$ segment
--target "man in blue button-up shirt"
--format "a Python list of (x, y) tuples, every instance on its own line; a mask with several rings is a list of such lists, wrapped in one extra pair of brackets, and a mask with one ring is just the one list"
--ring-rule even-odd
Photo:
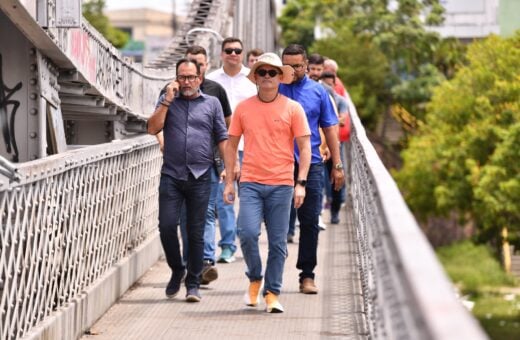
[[(280, 93), (300, 103), (304, 108), (311, 132), (311, 149), (312, 153), (311, 166), (308, 173), (305, 199), (303, 205), (298, 209), (297, 213), (300, 224), (300, 230), (297, 268), (301, 270), (299, 277), (300, 287), (300, 292), (306, 294), (316, 294), (318, 290), (314, 281), (315, 276), (314, 271), (317, 264), (317, 252), (319, 228), (318, 223), (321, 210), (323, 187), (323, 163), (319, 148), (321, 141), (319, 129), (323, 130), (334, 166), (330, 176), (332, 185), (336, 191), (343, 187), (344, 179), (343, 166), (340, 159), (337, 124), (338, 120), (326, 90), (318, 83), (309, 78), (306, 74), (307, 66), (307, 57), (305, 49), (301, 45), (293, 44), (286, 47), (282, 54), (282, 64), (292, 66), (295, 71), (294, 80), (291, 84), (280, 84)], [(297, 164), (299, 160), (299, 154), (296, 146), (295, 151), (295, 157)], [(296, 165), (295, 178), (299, 178)]]
[(217, 98), (201, 93), (200, 88), (202, 77), (199, 64), (187, 59), (181, 59), (176, 66), (176, 79), (167, 86), (166, 91), (160, 98), (155, 111), (148, 121), (148, 133), (155, 135), (162, 130), (164, 135), (163, 163), (159, 189), (159, 231), (167, 262), (173, 273), (166, 289), (166, 295), (171, 298), (178, 294), (181, 282), (187, 272), (182, 260), (177, 232), (177, 227), (182, 205), (186, 204), (187, 219), (188, 249), (187, 275), (185, 282), (187, 291), (186, 300), (190, 302), (198, 302), (201, 298), (198, 290), (203, 266), (204, 227), (211, 187), (210, 171), (214, 161), (213, 154), (213, 146), (217, 145), (222, 155), (228, 136), (221, 105)]

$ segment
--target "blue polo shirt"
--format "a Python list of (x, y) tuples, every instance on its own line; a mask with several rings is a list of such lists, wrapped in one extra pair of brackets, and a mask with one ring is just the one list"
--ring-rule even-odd
[[(306, 114), (311, 132), (311, 147), (312, 153), (311, 164), (322, 163), (322, 158), (319, 149), (321, 142), (321, 138), (319, 132), (319, 127), (329, 127), (338, 124), (338, 120), (328, 94), (322, 85), (305, 75), (303, 79), (291, 84), (280, 84), (279, 89), (280, 93), (296, 101), (302, 105)], [(299, 150), (295, 144), (295, 158), (299, 162)]]
[[(214, 162), (213, 153), (213, 146), (228, 138), (227, 130), (221, 104), (217, 98), (199, 92), (200, 96), (190, 100), (178, 95), (169, 107), (163, 129), (164, 138), (163, 163), (161, 172), (179, 180), (187, 180), (190, 172), (196, 179), (204, 174)], [(159, 103), (163, 100), (164, 94), (159, 99)]]

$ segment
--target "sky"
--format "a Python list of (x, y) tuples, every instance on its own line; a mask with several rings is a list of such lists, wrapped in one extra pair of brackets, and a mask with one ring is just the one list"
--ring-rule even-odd
[(150, 8), (167, 12), (172, 12), (174, 1), (175, 3), (177, 12), (181, 15), (187, 13), (189, 6), (190, 0), (128, 0), (105, 0), (106, 7), (104, 8), (107, 10), (123, 9), (138, 8)]

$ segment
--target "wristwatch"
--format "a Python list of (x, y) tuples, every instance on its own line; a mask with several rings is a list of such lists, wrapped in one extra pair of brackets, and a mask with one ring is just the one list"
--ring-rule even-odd
[(340, 170), (344, 169), (343, 164), (340, 162), (334, 165), (334, 169), (339, 170)]
[(302, 186), (302, 187), (306, 187), (307, 181), (308, 180), (303, 180), (299, 179), (295, 182), (298, 184)]

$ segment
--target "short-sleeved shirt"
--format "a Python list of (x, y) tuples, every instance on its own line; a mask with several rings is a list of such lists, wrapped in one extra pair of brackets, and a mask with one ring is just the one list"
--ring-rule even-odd
[[(280, 93), (298, 102), (303, 106), (309, 125), (311, 132), (311, 145), (312, 155), (311, 164), (321, 163), (322, 159), (319, 148), (321, 142), (321, 138), (319, 132), (319, 127), (325, 128), (338, 124), (338, 120), (328, 94), (322, 85), (306, 76), (294, 84), (280, 84)], [(295, 151), (295, 158), (299, 162), (299, 152), (296, 146)]]
[(239, 103), (232, 117), (229, 134), (233, 136), (244, 136), (244, 154), (240, 182), (252, 182), (270, 185), (294, 185), (294, 138), (310, 135), (310, 131), (304, 111), (300, 104), (280, 94), (272, 103), (261, 102), (256, 95)]
[[(163, 129), (164, 138), (163, 163), (161, 172), (180, 180), (187, 180), (190, 172), (196, 179), (204, 174), (213, 163), (213, 146), (228, 138), (227, 131), (221, 105), (217, 98), (199, 92), (199, 96), (193, 99), (187, 99), (178, 95), (169, 107)], [(163, 101), (164, 95), (159, 97), (159, 103)]]
[[(224, 72), (222, 67), (208, 74), (206, 77), (211, 80), (215, 81), (224, 87), (227, 94), (232, 111), (234, 111), (238, 104), (242, 101), (256, 94), (257, 92), (256, 85), (247, 78), (250, 71), (250, 69), (242, 65), (240, 72), (234, 76), (230, 76)], [(238, 149), (243, 151), (243, 140), (241, 140)]]
[(239, 102), (252, 96), (257, 94), (256, 85), (247, 78), (250, 71), (250, 69), (242, 65), (240, 72), (234, 76), (230, 76), (224, 72), (222, 67), (206, 75), (206, 79), (212, 80), (220, 84), (226, 91), (232, 111), (234, 111)]

